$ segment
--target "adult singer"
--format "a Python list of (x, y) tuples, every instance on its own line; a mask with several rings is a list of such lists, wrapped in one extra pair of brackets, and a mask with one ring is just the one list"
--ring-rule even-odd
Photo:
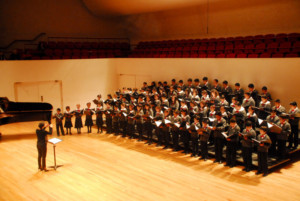
[(48, 132), (44, 129), (47, 127), (49, 127), (49, 124), (47, 122), (46, 125), (42, 122), (38, 124), (39, 129), (36, 130), (37, 137), (37, 141), (38, 159), (38, 169), (42, 171), (47, 171), (46, 166), (46, 161), (47, 147), (47, 143), (48, 139), (47, 135), (51, 135), (52, 133), (52, 129), (50, 125), (50, 132)]

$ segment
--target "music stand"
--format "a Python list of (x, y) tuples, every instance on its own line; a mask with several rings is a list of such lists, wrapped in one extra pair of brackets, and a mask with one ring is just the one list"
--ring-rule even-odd
[(56, 154), (55, 150), (56, 144), (62, 141), (62, 140), (57, 138), (53, 138), (47, 141), (53, 145), (54, 159), (54, 166), (50, 166), (50, 168), (54, 168), (56, 171), (57, 168), (63, 166), (61, 165), (56, 165)]

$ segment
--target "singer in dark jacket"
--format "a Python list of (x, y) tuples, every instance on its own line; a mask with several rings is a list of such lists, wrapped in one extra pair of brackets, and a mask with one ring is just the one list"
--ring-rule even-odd
[(50, 125), (48, 124), (45, 125), (42, 121), (38, 126), (40, 128), (36, 130), (37, 140), (38, 158), (38, 167), (42, 172), (42, 170), (47, 171), (46, 166), (46, 162), (47, 146), (47, 142), (48, 140), (47, 135), (51, 135), (52, 133), (52, 129), (50, 126), (50, 132), (48, 132), (44, 129)]

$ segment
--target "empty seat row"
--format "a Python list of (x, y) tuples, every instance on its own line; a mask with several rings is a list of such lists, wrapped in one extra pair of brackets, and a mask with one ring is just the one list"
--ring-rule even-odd
[(105, 54), (116, 54), (120, 56), (126, 56), (128, 53), (128, 51), (126, 51), (118, 49), (112, 50), (93, 49), (91, 50), (85, 49), (79, 50), (81, 49), (72, 49), (74, 50), (68, 49), (47, 49), (43, 53), (47, 56), (54, 56), (52, 55), (59, 56), (64, 56), (62, 55), (69, 56), (80, 56), (80, 55), (84, 56), (88, 55)]
[(138, 54), (138, 53), (130, 55), (129, 57), (134, 58), (274, 58), (293, 57), (297, 57), (300, 55), (297, 53), (290, 53), (286, 54), (282, 53), (263, 53), (259, 54), (253, 53), (246, 54), (248, 53), (232, 53), (226, 54), (222, 53), (218, 54), (210, 53), (190, 53), (192, 54), (186, 53), (182, 53), (184, 54), (171, 52), (172, 53), (168, 53), (144, 54)]
[(116, 43), (110, 42), (60, 42), (50, 41), (48, 42), (42, 42), (40, 43), (40, 47), (44, 48), (55, 49), (127, 49), (127, 51), (130, 47), (130, 44), (125, 42), (114, 42)]
[(139, 43), (136, 48), (138, 49), (150, 47), (167, 47), (188, 46), (210, 44), (234, 44), (245, 44), (245, 45), (253, 43), (253, 44), (279, 42), (277, 43), (289, 41), (292, 42), (299, 41), (300, 39), (300, 34), (298, 33), (292, 33), (290, 34), (276, 34), (278, 35), (272, 34), (264, 35), (248, 36), (244, 37), (240, 36), (236, 37), (220, 38), (200, 39), (176, 40), (154, 41), (150, 41), (142, 42)]

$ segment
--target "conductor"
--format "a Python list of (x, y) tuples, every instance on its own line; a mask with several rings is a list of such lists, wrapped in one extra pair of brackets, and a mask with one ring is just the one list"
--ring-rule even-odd
[(49, 125), (48, 123), (44, 124), (42, 121), (38, 126), (40, 128), (36, 130), (37, 140), (38, 158), (38, 169), (42, 171), (47, 171), (46, 166), (46, 161), (47, 147), (47, 143), (48, 139), (47, 135), (51, 135), (52, 133), (52, 129), (50, 125), (50, 132), (48, 132), (44, 129), (47, 127), (49, 127)]

